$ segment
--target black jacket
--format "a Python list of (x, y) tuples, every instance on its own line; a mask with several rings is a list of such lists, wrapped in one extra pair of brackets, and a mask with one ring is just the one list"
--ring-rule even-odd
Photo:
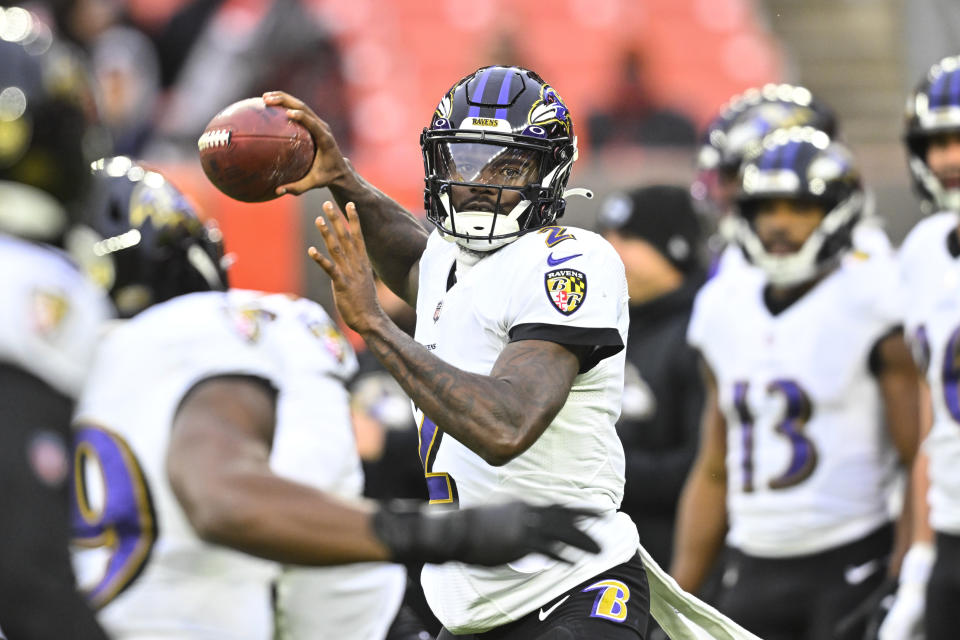
[(630, 327), (626, 350), (626, 375), (622, 412), (617, 428), (626, 454), (626, 484), (622, 510), (629, 514), (638, 526), (641, 542), (658, 563), (668, 567), (672, 550), (673, 529), (679, 495), (697, 450), (704, 393), (696, 352), (687, 344), (686, 333), (695, 295), (702, 282), (700, 278), (692, 278), (677, 290), (659, 298), (630, 308)]

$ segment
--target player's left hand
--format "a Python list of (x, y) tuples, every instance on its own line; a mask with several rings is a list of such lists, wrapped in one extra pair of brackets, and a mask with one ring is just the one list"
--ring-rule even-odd
[(343, 320), (349, 327), (363, 336), (377, 323), (387, 318), (377, 299), (372, 268), (366, 252), (355, 204), (351, 202), (346, 205), (346, 217), (340, 213), (332, 202), (326, 201), (323, 205), (323, 211), (326, 217), (318, 216), (314, 222), (320, 232), (330, 257), (326, 257), (314, 246), (309, 247), (308, 254), (331, 278), (336, 306)]

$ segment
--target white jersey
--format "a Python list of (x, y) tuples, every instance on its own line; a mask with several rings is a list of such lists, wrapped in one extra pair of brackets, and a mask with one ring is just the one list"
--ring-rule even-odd
[(604, 550), (596, 557), (568, 548), (573, 564), (559, 564), (535, 555), (498, 568), (481, 568), (452, 563), (424, 568), (422, 581), (429, 604), (444, 626), (454, 633), (479, 632), (519, 618), (581, 582), (632, 557), (638, 550), (638, 535), (628, 516), (617, 512), (624, 486), (624, 454), (614, 426), (619, 414), (624, 378), (624, 351), (628, 321), (626, 282), (622, 263), (610, 244), (592, 232), (572, 228), (550, 227), (523, 236), (466, 269), (458, 268), (456, 284), (446, 289), (460, 249), (433, 232), (420, 262), (416, 339), (449, 365), (486, 376), (509, 341), (540, 338), (570, 344), (596, 345), (596, 350), (574, 381), (568, 400), (542, 436), (525, 452), (500, 468), (489, 465), (418, 412), (422, 458), (426, 467), (431, 503), (468, 507), (519, 498), (536, 503), (554, 503), (591, 507), (603, 513), (588, 529)]
[(948, 236), (954, 235), (960, 221), (955, 213), (941, 213), (920, 221), (906, 238), (900, 250), (900, 260), (907, 331), (918, 363), (924, 371), (931, 391), (934, 420), (932, 430), (922, 446), (929, 457), (930, 488), (928, 493), (931, 526), (938, 531), (960, 536), (960, 391), (960, 251), (948, 249)]
[(105, 293), (87, 280), (66, 255), (52, 248), (0, 234), (0, 272), (4, 273), (0, 285), (0, 361), (28, 371), (64, 395), (76, 398), (85, 381), (103, 322), (111, 316), (111, 307)]
[(895, 453), (883, 419), (881, 393), (868, 364), (873, 347), (901, 323), (895, 283), (896, 266), (887, 256), (847, 255), (841, 266), (777, 316), (770, 313), (763, 300), (765, 279), (760, 271), (740, 271), (710, 280), (697, 296), (687, 338), (700, 350), (716, 379), (719, 406), (726, 421), (728, 544), (752, 556), (789, 557), (822, 551), (858, 539), (889, 521), (886, 501), (895, 472)]
[[(283, 638), (345, 638), (369, 640), (382, 637), (399, 604), (405, 581), (404, 569), (393, 565), (365, 564), (348, 568), (376, 585), (361, 591), (342, 579), (343, 569), (291, 569), (223, 547), (207, 544), (196, 536), (172, 491), (165, 472), (165, 461), (174, 414), (186, 393), (201, 380), (220, 375), (244, 375), (263, 379), (277, 390), (277, 418), (270, 467), (280, 475), (340, 496), (351, 497), (361, 494), (362, 477), (352, 431), (344, 382), (356, 369), (355, 355), (322, 308), (306, 299), (244, 291), (194, 293), (154, 306), (131, 320), (119, 322), (105, 335), (75, 417), (79, 487), (76, 492), (75, 543), (91, 548), (75, 555), (79, 578), (107, 631), (119, 639), (159, 638), (268, 640), (275, 629), (270, 585), (278, 581), (278, 618), (285, 621)], [(341, 611), (362, 609), (367, 616), (337, 627)], [(326, 611), (330, 621), (304, 634), (302, 620), (322, 620)]]

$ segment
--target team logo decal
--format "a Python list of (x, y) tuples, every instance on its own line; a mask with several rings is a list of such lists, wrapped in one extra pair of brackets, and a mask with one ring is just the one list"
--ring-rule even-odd
[(597, 582), (583, 589), (582, 592), (589, 592), (594, 591), (598, 592), (590, 617), (602, 618), (616, 622), (623, 622), (626, 618), (628, 613), (627, 604), (630, 598), (630, 591), (628, 586), (621, 581), (609, 579)]
[(558, 123), (565, 131), (570, 136), (572, 127), (568, 109), (556, 90), (546, 84), (541, 90), (541, 94), (538, 100), (534, 102), (528, 115), (528, 121), (531, 125), (535, 125), (544, 128), (553, 123)]
[(320, 340), (331, 355), (341, 364), (345, 361), (349, 347), (346, 339), (338, 329), (330, 323), (313, 320), (307, 322), (308, 329)]
[(555, 308), (561, 313), (569, 316), (582, 306), (587, 292), (587, 282), (586, 275), (578, 270), (570, 269), (559, 269), (545, 273), (545, 286), (548, 297)]
[(52, 337), (64, 322), (69, 310), (69, 303), (67, 298), (61, 291), (38, 289), (33, 290), (32, 301), (33, 324), (36, 332), (45, 338)]
[(261, 327), (262, 323), (271, 321), (276, 318), (276, 314), (254, 304), (250, 304), (242, 307), (228, 309), (228, 313), (231, 315), (235, 328), (240, 335), (250, 343), (254, 343), (259, 340), (261, 333)]
[(438, 302), (433, 315), (433, 320), (435, 323), (438, 321), (442, 310), (443, 302), (442, 300)]
[(168, 228), (173, 229), (183, 225), (200, 225), (199, 221), (186, 214), (191, 208), (185, 197), (174, 189), (171, 184), (154, 172), (148, 172), (143, 181), (137, 184), (131, 196), (129, 217), (132, 226), (140, 228), (148, 219), (156, 229)]

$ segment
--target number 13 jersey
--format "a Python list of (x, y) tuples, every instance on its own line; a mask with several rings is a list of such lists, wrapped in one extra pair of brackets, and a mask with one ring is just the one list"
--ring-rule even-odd
[(886, 501), (895, 470), (895, 454), (884, 423), (879, 385), (868, 364), (873, 346), (900, 325), (895, 266), (888, 257), (852, 254), (839, 267), (778, 315), (771, 314), (764, 301), (765, 279), (759, 270), (738, 271), (712, 279), (698, 294), (688, 334), (689, 342), (699, 350), (715, 376), (719, 405), (726, 423), (727, 504), (729, 519), (728, 544), (754, 557), (787, 557), (813, 553), (859, 539), (889, 520)]

